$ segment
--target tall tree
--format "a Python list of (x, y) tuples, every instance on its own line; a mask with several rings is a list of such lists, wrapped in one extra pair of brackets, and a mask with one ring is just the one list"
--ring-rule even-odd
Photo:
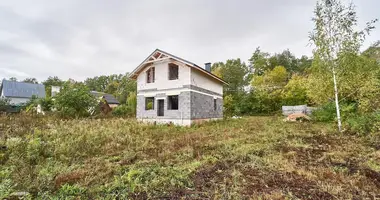
[(314, 30), (311, 32), (310, 37), (315, 46), (314, 53), (314, 57), (317, 71), (322, 73), (329, 72), (332, 76), (337, 117), (339, 132), (342, 128), (339, 104), (338, 82), (337, 80), (340, 73), (345, 70), (343, 66), (339, 66), (339, 56), (346, 53), (357, 53), (366, 35), (374, 28), (372, 24), (376, 21), (375, 20), (367, 24), (367, 26), (364, 31), (355, 31), (354, 29), (357, 24), (357, 18), (353, 3), (347, 5), (343, 4), (340, 0), (322, 0), (318, 1), (314, 12), (315, 16), (313, 19), (315, 26)]
[(283, 66), (289, 72), (289, 76), (295, 73), (302, 74), (311, 66), (311, 60), (307, 56), (303, 56), (300, 58), (296, 58), (288, 49), (283, 51), (283, 52), (272, 55), (266, 52), (262, 52), (258, 46), (253, 54), (249, 60), (250, 65), (250, 71), (256, 75), (263, 75), (266, 71), (271, 70), (278, 66)]
[(27, 78), (22, 81), (26, 83), (38, 84), (38, 82), (36, 78)]
[(226, 61), (226, 63), (214, 63), (212, 67), (213, 72), (218, 71), (219, 75), (224, 80), (228, 83), (228, 85), (224, 87), (226, 96), (227, 95), (232, 94), (232, 95), (236, 95), (244, 91), (244, 87), (248, 85), (249, 81), (247, 77), (249, 70), (248, 66), (243, 62), (239, 59), (231, 59)]
[(270, 54), (266, 52), (262, 52), (260, 48), (261, 47), (257, 47), (251, 58), (249, 59), (251, 72), (252, 72), (257, 75), (261, 75), (264, 74), (265, 71), (270, 70), (269, 61)]
[(9, 81), (17, 81), (17, 78), (16, 77), (13, 77), (9, 78)]
[(51, 95), (51, 86), (63, 86), (64, 82), (65, 81), (63, 81), (56, 76), (52, 77), (53, 76), (49, 76), (48, 79), (43, 82), (41, 83), (43, 83), (45, 87), (46, 94), (49, 98)]
[(367, 49), (363, 52), (363, 55), (376, 60), (379, 64), (380, 62), (380, 41), (378, 41), (373, 44)]

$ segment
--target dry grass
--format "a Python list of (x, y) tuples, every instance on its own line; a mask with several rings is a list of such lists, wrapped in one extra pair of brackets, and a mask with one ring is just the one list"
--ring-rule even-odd
[(345, 199), (380, 198), (380, 169), (379, 134), (374, 133), (367, 136), (337, 134), (331, 124), (295, 123), (286, 123), (275, 117), (253, 117), (209, 123), (192, 127), (176, 127), (143, 125), (132, 119), (91, 119), (63, 121), (44, 117), (15, 116), (11, 117), (0, 117), (1, 144), (0, 191), (0, 199), (15, 191), (28, 191), (32, 196), (44, 199), (53, 197), (74, 199), (101, 198), (112, 199), (116, 198), (145, 199), (159, 198), (170, 199), (303, 199)]

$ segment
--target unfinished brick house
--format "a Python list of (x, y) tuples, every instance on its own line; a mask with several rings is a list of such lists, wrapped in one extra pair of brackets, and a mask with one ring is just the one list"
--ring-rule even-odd
[(137, 80), (137, 111), (136, 115), (137, 119), (145, 122), (158, 123), (172, 123), (178, 125), (189, 125), (199, 122), (223, 118), (223, 86), (226, 82), (211, 73), (211, 63), (206, 63), (204, 68), (193, 63), (161, 50), (157, 49), (150, 55), (131, 73), (130, 77)]

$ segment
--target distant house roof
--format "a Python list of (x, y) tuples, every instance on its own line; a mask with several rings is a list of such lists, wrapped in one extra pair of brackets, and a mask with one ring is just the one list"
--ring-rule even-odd
[(41, 84), (36, 84), (20, 82), (13, 81), (3, 80), (0, 89), (0, 94), (2, 94), (6, 97), (30, 98), (34, 95), (40, 98), (45, 98), (46, 94), (45, 93), (45, 86)]
[(137, 78), (138, 74), (149, 64), (158, 60), (169, 59), (175, 60), (183, 63), (187, 66), (191, 67), (200, 71), (204, 73), (214, 79), (222, 83), (227, 84), (229, 84), (227, 82), (210, 72), (199, 66), (191, 62), (184, 59), (171, 54), (159, 49), (156, 49), (153, 53), (148, 56), (136, 69), (131, 72), (130, 77), (133, 78)]
[(89, 92), (96, 97), (100, 97), (104, 99), (105, 99), (108, 104), (120, 104), (120, 103), (113, 95), (101, 92), (93, 91)]

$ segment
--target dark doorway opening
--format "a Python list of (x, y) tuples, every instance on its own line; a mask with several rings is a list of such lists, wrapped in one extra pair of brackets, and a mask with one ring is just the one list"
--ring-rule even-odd
[(160, 116), (164, 116), (164, 101), (165, 100), (162, 99), (158, 100), (158, 104), (157, 115)]

